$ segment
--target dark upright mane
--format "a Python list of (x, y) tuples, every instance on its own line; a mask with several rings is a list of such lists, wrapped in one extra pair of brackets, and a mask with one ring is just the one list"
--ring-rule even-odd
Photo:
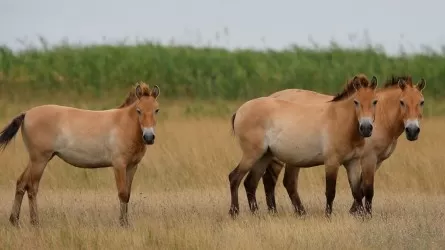
[[(123, 108), (129, 106), (135, 102), (138, 99), (136, 95), (136, 86), (132, 88), (132, 89), (128, 94), (126, 99), (125, 100), (118, 108)], [(150, 95), (150, 91), (149, 87), (146, 83), (142, 82), (141, 81), (140, 86), (142, 91), (142, 95), (144, 96), (148, 96)]]
[(394, 76), (394, 75), (389, 79), (385, 81), (383, 89), (384, 88), (390, 88), (396, 86), (398, 87), (399, 80), (403, 80), (405, 83), (406, 84), (413, 87), (412, 78), (411, 76)]
[(357, 82), (359, 83), (360, 87), (369, 87), (372, 85), (371, 84), (367, 77), (363, 74), (358, 74), (360, 75), (357, 75), (352, 79), (348, 81), (342, 92), (337, 94), (331, 101), (334, 102), (346, 99), (357, 91), (356, 87), (353, 85)]

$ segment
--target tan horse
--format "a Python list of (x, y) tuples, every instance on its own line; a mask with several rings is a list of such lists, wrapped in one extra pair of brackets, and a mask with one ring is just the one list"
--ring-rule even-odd
[[(231, 194), (231, 206), (229, 212), (233, 217), (239, 213), (238, 190), (241, 180), (250, 169), (257, 169), (262, 174), (274, 157), (293, 167), (307, 167), (325, 164), (326, 168), (326, 215), (330, 215), (332, 211), (332, 204), (335, 196), (336, 178), (339, 166), (344, 162), (357, 161), (362, 154), (364, 143), (364, 138), (372, 135), (375, 106), (378, 102), (375, 98), (375, 89), (377, 85), (377, 80), (374, 76), (371, 82), (363, 75), (358, 75), (348, 82), (343, 92), (332, 98), (330, 102), (312, 104), (294, 103), (270, 97), (262, 97), (251, 100), (243, 104), (232, 117), (232, 124), (234, 133), (244, 154), (237, 167), (230, 173), (229, 178)], [(249, 204), (251, 208), (255, 204)]]
[(39, 223), (37, 208), (37, 196), (39, 183), (47, 163), (55, 156), (76, 167), (83, 168), (96, 168), (113, 167), (120, 203), (120, 225), (128, 225), (128, 219), (127, 212), (133, 178), (138, 165), (146, 151), (146, 145), (154, 144), (155, 138), (155, 133), (154, 129), (156, 124), (155, 114), (159, 112), (157, 98), (160, 93), (158, 85), (151, 89), (144, 83), (139, 83), (129, 94), (126, 100), (119, 108), (115, 109), (100, 111), (85, 110), (55, 105), (43, 105), (32, 108), (14, 118), (11, 123), (0, 132), (0, 147), (5, 148), (21, 127), (22, 137), (29, 155), (29, 162), (26, 168), (17, 181), (15, 197), (9, 221), (14, 225), (18, 224), (21, 206), (24, 194), (28, 192), (31, 224), (35, 225)]
[[(363, 173), (361, 177), (357, 167), (350, 164), (343, 164), (346, 168), (351, 191), (357, 190), (360, 186), (364, 193), (355, 194), (354, 198), (354, 202), (350, 210), (351, 213), (361, 212), (363, 208), (362, 202), (363, 194), (366, 198), (366, 213), (372, 214), (372, 204), (374, 180), (374, 174), (380, 166), (384, 160), (390, 157), (396, 147), (398, 138), (405, 130), (406, 138), (410, 141), (416, 141), (420, 131), (419, 122), (422, 117), (422, 108), (424, 104), (424, 98), (421, 92), (426, 86), (425, 80), (421, 79), (417, 86), (412, 83), (412, 77), (393, 77), (385, 83), (383, 88), (377, 90), (377, 96), (379, 103), (376, 113), (375, 127), (372, 136), (366, 139), (365, 150), (362, 160), (362, 167)], [(280, 162), (274, 159), (273, 163), (270, 164), (263, 176), (263, 182), (265, 190), (267, 204), (269, 211), (276, 212), (276, 205), (274, 192), (278, 176), (284, 165)], [(332, 96), (315, 93), (310, 91), (295, 89), (289, 89), (277, 92), (271, 95), (276, 98), (299, 103), (307, 101), (323, 103), (332, 98)], [(300, 200), (298, 193), (298, 182), (299, 168), (286, 168), (283, 183), (295, 208), (295, 211), (300, 214), (304, 214), (305, 210)], [(252, 169), (244, 183), (249, 198), (251, 203), (256, 204), (255, 192), (259, 181), (258, 176), (261, 176), (260, 169)]]

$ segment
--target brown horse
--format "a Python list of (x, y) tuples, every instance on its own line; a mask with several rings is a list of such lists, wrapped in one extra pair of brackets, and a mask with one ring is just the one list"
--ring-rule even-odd
[[(332, 211), (332, 204), (335, 196), (336, 180), (339, 166), (344, 162), (353, 162), (358, 160), (362, 154), (364, 143), (364, 138), (372, 135), (375, 108), (377, 101), (375, 97), (375, 91), (377, 84), (377, 80), (374, 76), (371, 82), (363, 75), (358, 75), (348, 82), (343, 92), (339, 94), (328, 102), (312, 104), (294, 103), (270, 97), (262, 97), (251, 100), (243, 104), (232, 117), (232, 128), (242, 150), (243, 156), (237, 167), (230, 173), (229, 178), (231, 194), (231, 206), (229, 212), (233, 217), (239, 213), (238, 190), (241, 180), (250, 169), (257, 169), (260, 178), (274, 157), (293, 167), (309, 167), (324, 164), (326, 168), (326, 216), (330, 215)], [(256, 209), (256, 204), (249, 203), (251, 209)]]
[[(362, 157), (362, 177), (356, 167), (349, 164), (344, 164), (347, 171), (350, 187), (352, 191), (357, 190), (357, 187), (361, 187), (362, 191), (355, 200), (350, 210), (351, 213), (361, 212), (363, 208), (362, 200), (364, 195), (366, 199), (365, 205), (367, 213), (371, 215), (372, 211), (372, 203), (375, 171), (379, 168), (383, 161), (390, 157), (396, 147), (398, 138), (405, 131), (406, 137), (409, 141), (413, 141), (417, 140), (420, 130), (419, 120), (422, 118), (422, 108), (424, 104), (424, 98), (421, 92), (425, 88), (426, 82), (422, 78), (417, 85), (414, 85), (410, 76), (402, 76), (400, 77), (393, 77), (387, 81), (382, 89), (378, 89), (376, 94), (379, 100), (379, 104), (376, 113), (375, 127), (372, 136), (366, 139), (364, 155)], [(275, 159), (267, 168), (263, 176), (263, 182), (265, 190), (267, 204), (269, 211), (276, 212), (276, 205), (274, 192), (278, 176), (285, 164)], [(295, 89), (289, 89), (274, 93), (270, 96), (280, 99), (299, 103), (307, 100), (315, 103), (319, 102), (322, 103), (332, 98), (332, 96), (315, 93), (310, 91)], [(285, 172), (283, 183), (294, 206), (295, 210), (298, 214), (304, 214), (305, 210), (300, 200), (298, 193), (298, 182), (299, 168), (285, 168)], [(259, 181), (256, 177), (261, 176), (260, 169), (252, 169), (244, 183), (249, 198), (251, 203), (256, 204), (255, 193)]]
[(21, 206), (24, 194), (28, 192), (31, 224), (35, 225), (39, 223), (36, 200), (40, 181), (47, 163), (55, 156), (76, 167), (83, 168), (96, 168), (113, 167), (120, 203), (120, 222), (123, 226), (128, 225), (128, 217), (127, 212), (133, 178), (138, 165), (146, 151), (146, 145), (154, 144), (155, 136), (156, 115), (159, 111), (157, 99), (160, 93), (158, 85), (151, 89), (144, 83), (139, 83), (129, 94), (124, 103), (117, 109), (98, 111), (86, 110), (54, 105), (43, 105), (32, 108), (14, 118), (11, 123), (0, 132), (0, 146), (3, 150), (16, 134), (20, 127), (24, 143), (29, 155), (29, 161), (27, 167), (17, 181), (15, 197), (9, 221), (14, 225), (18, 224)]

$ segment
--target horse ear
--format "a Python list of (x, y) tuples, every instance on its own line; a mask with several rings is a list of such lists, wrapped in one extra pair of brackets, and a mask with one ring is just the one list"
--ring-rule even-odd
[(142, 96), (143, 95), (141, 86), (140, 85), (139, 83), (136, 87), (135, 92), (137, 98), (140, 99)]
[(352, 81), (353, 82), (352, 85), (353, 86), (355, 90), (357, 90), (361, 88), (361, 83), (357, 76), (355, 76)]
[(373, 76), (371, 80), (371, 86), (369, 86), (373, 89), (377, 89), (376, 88), (378, 84), (376, 76)]
[(424, 78), (420, 78), (422, 79), (417, 83), (416, 88), (420, 91), (421, 91), (425, 88), (426, 84), (426, 82)]
[(406, 82), (402, 79), (399, 79), (398, 84), (401, 89), (404, 90), (406, 86)]
[(160, 94), (160, 89), (156, 84), (151, 91), (151, 96), (152, 96), (156, 99)]

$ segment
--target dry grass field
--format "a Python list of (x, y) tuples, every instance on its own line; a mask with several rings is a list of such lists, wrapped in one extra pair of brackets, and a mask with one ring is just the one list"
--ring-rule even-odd
[[(167, 104), (161, 100), (161, 111), (159, 115), (156, 144), (150, 147), (136, 174), (129, 209), (131, 226), (126, 230), (118, 225), (118, 201), (112, 169), (85, 170), (72, 167), (58, 159), (53, 159), (47, 167), (40, 185), (38, 201), (41, 226), (37, 228), (30, 227), (28, 203), (25, 195), (21, 216), (21, 228), (13, 228), (8, 221), (15, 188), (15, 182), (25, 167), (27, 157), (20, 134), (0, 156), (0, 249), (232, 249), (330, 249), (445, 249), (445, 118), (430, 118), (423, 120), (419, 141), (409, 143), (403, 135), (395, 153), (378, 171), (376, 177), (373, 219), (362, 220), (352, 217), (347, 213), (352, 201), (344, 167), (340, 170), (333, 217), (328, 221), (324, 216), (324, 167), (303, 170), (300, 176), (300, 191), (308, 213), (304, 218), (295, 216), (280, 178), (277, 189), (278, 215), (268, 215), (266, 207), (262, 183), (257, 192), (260, 209), (258, 215), (251, 215), (248, 210), (244, 187), (240, 187), (241, 215), (234, 221), (228, 214), (230, 196), (227, 176), (237, 163), (241, 153), (230, 133), (230, 107), (222, 110), (228, 115), (189, 115), (191, 108), (183, 104)], [(13, 105), (0, 101), (0, 126), (3, 127), (18, 111), (49, 100), (39, 100), (17, 105)], [(68, 104), (79, 107), (109, 108), (121, 101), (99, 102), (87, 105), (79, 102), (69, 103), (61, 97), (52, 99), (53, 103)]]

